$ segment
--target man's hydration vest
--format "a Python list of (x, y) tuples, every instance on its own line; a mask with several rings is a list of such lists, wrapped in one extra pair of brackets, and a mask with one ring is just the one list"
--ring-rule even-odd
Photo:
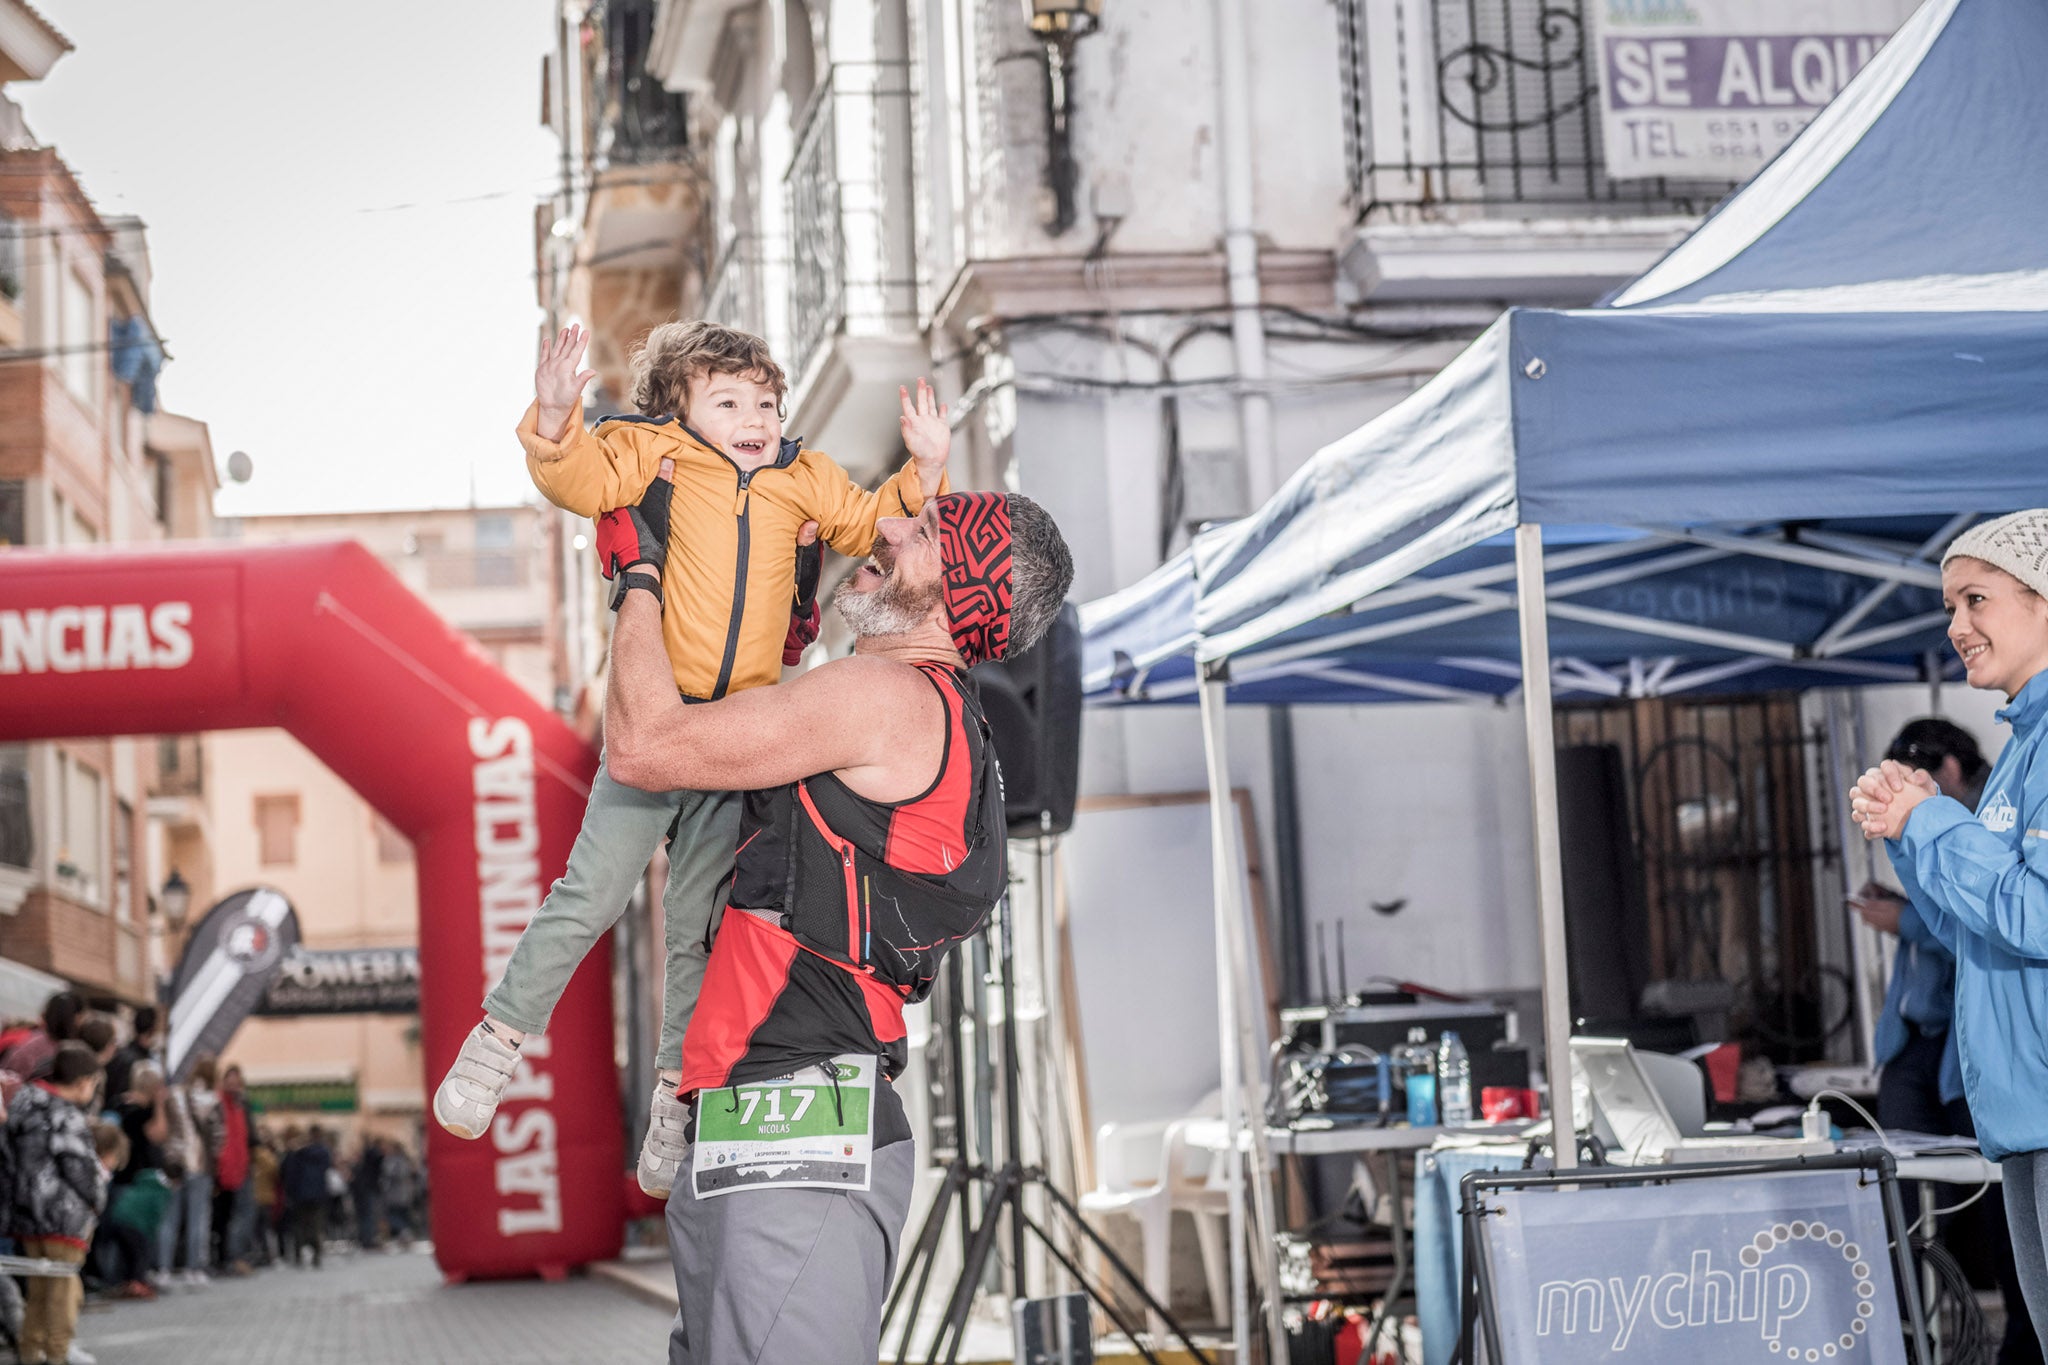
[(985, 717), (968, 674), (942, 664), (916, 664), (942, 700), (946, 729), (939, 771), (926, 791), (905, 801), (884, 804), (858, 796), (832, 773), (745, 795), (733, 887), (684, 1045), (682, 1093), (759, 1080), (846, 1053), (879, 1054), (890, 1077), (904, 1065), (902, 1006), (926, 997), (946, 951), (979, 930), (1008, 883), (1001, 777)]

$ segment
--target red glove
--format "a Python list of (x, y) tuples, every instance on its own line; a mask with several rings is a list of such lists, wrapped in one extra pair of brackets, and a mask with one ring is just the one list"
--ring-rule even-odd
[(672, 499), (671, 461), (663, 460), (659, 474), (648, 486), (638, 505), (608, 511), (597, 517), (597, 548), (604, 577), (612, 580), (624, 566), (643, 560), (660, 565), (665, 561)]
[(806, 648), (818, 638), (821, 626), (821, 611), (814, 599), (807, 609), (799, 608), (793, 610), (783, 649), (782, 658), (785, 667), (798, 665)]
[[(617, 580), (624, 567), (646, 560), (656, 566), (655, 582), (659, 598), (659, 569), (666, 559), (672, 489), (670, 461), (663, 460), (660, 474), (649, 484), (639, 504), (604, 512), (596, 520), (596, 545), (602, 573), (607, 580)], [(621, 581), (612, 599), (611, 607), (616, 610), (629, 584)]]
[(821, 611), (816, 600), (822, 571), (822, 545), (815, 539), (808, 543), (799, 543), (796, 552), (796, 590), (791, 617), (783, 649), (783, 662), (786, 667), (798, 665), (805, 649), (818, 638), (821, 626)]

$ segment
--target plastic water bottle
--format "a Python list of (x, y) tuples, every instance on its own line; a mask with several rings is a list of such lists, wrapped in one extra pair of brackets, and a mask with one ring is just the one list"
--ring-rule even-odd
[(1442, 1036), (1436, 1060), (1438, 1101), (1442, 1123), (1447, 1126), (1469, 1124), (1473, 1118), (1472, 1102), (1471, 1069), (1468, 1052), (1455, 1031), (1446, 1031)]
[(1429, 1127), (1437, 1125), (1437, 1113), (1434, 1057), (1428, 1044), (1426, 1030), (1415, 1028), (1409, 1031), (1409, 1041), (1397, 1050), (1404, 1088), (1406, 1116), (1412, 1127)]

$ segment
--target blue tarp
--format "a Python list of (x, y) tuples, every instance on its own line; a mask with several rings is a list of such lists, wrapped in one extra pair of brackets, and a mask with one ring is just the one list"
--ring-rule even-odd
[(1409, 400), (1316, 454), (1253, 516), (1199, 536), (1189, 555), (1083, 612), (1087, 683), (1095, 700), (1191, 700), (1194, 659), (1230, 662), (1233, 700), (1363, 701), (1432, 695), (1501, 695), (1515, 686), (1519, 656), (1508, 533), (1516, 524), (1544, 524), (1558, 686), (1614, 695), (1741, 690), (1918, 676), (1942, 647), (1934, 560), (1946, 538), (1975, 517), (2048, 502), (2048, 165), (2037, 149), (2048, 118), (2048, 5), (2038, 0), (1929, 0), (1845, 92), (1772, 164), (1652, 270), (1595, 310), (1513, 310)]

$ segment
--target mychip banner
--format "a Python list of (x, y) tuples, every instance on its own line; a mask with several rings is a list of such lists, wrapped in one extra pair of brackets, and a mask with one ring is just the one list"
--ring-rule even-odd
[(1684, 1365), (1726, 1361), (1839, 1362), (1843, 1365), (1905, 1365), (1906, 1356), (1883, 1206), (1883, 1187), (1859, 1169), (1689, 1179), (1660, 1186), (1488, 1190), (1485, 1234), (1495, 1319), (1507, 1361)]
[(1587, 0), (1595, 15), (1605, 166), (1613, 178), (1655, 177), (1743, 181), (1757, 172), (1848, 84), (1914, 9), (1918, 0)]

